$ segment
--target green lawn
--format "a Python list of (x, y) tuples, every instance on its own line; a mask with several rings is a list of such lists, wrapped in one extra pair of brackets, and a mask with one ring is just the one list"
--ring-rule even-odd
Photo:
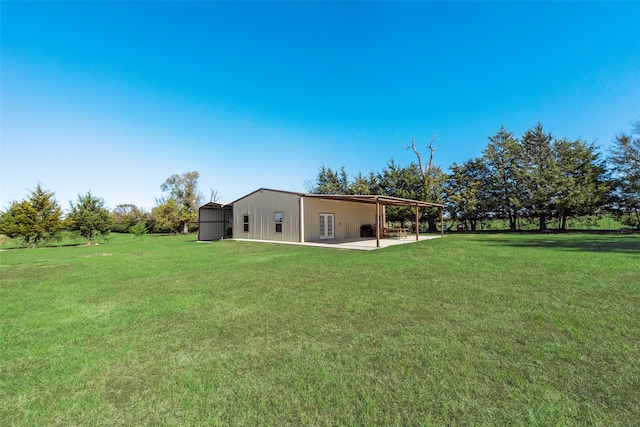
[(232, 241), (196, 243), (193, 236), (147, 236), (141, 241), (123, 234), (97, 246), (70, 246), (36, 249), (11, 249), (0, 252), (0, 425), (406, 425), (637, 425), (640, 415), (640, 235), (578, 235), (452, 234), (444, 238), (369, 252)]

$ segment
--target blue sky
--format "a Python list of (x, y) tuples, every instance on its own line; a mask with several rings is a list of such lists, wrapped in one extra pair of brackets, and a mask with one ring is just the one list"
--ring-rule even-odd
[(172, 174), (199, 170), (199, 187), (206, 199), (213, 188), (223, 201), (231, 201), (260, 187), (302, 191), (322, 165), (336, 169), (344, 166), (349, 175), (382, 170), (390, 158), (403, 166), (415, 160), (413, 152), (405, 150), (413, 135), (423, 153), (432, 135), (438, 133), (435, 161), (446, 170), (454, 162), (460, 163), (480, 155), (488, 140), (502, 125), (519, 136), (540, 121), (553, 135), (596, 142), (605, 153), (615, 133), (630, 130), (630, 122), (640, 118), (640, 2), (61, 2), (1, 2), (0, 208), (25, 197), (38, 182), (53, 192), (63, 208), (88, 191), (104, 199), (110, 209), (124, 202), (150, 209), (161, 194), (160, 185)]

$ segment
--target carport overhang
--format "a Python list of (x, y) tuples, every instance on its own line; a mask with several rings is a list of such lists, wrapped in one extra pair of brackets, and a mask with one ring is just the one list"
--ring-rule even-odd
[[(315, 194), (305, 194), (301, 196), (301, 208), (302, 206), (302, 198), (312, 198), (330, 200), (353, 202), (367, 204), (374, 204), (376, 208), (376, 247), (380, 247), (381, 227), (380, 222), (381, 213), (386, 206), (401, 206), (414, 207), (416, 216), (416, 241), (419, 241), (419, 208), (438, 208), (440, 213), (441, 232), (441, 236), (444, 236), (444, 205), (440, 204), (401, 198), (378, 195), (337, 195)], [(302, 219), (303, 209), (300, 209), (301, 220), (300, 241), (303, 241)]]

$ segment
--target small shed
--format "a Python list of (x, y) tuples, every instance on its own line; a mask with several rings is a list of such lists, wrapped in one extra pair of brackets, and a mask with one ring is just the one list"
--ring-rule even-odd
[(211, 202), (199, 207), (198, 241), (215, 241), (226, 238), (232, 238), (232, 204)]

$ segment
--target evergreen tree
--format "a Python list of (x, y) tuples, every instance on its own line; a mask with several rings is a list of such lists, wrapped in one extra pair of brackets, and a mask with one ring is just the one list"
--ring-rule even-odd
[(487, 173), (487, 188), (488, 194), (487, 199), (486, 214), (498, 218), (508, 219), (510, 231), (515, 231), (517, 227), (517, 222), (522, 209), (524, 196), (523, 169), (523, 150), (518, 140), (502, 126), (495, 136), (489, 137), (487, 148), (483, 151), (482, 161)]
[[(380, 193), (389, 196), (417, 200), (421, 199), (423, 190), (422, 185), (421, 175), (417, 165), (412, 163), (406, 167), (402, 167), (396, 164), (391, 158), (386, 167), (380, 175), (378, 179), (380, 187)], [(403, 206), (387, 206), (386, 211), (387, 219), (391, 221), (399, 221), (404, 228), (404, 222), (410, 222), (415, 220), (415, 213), (411, 207)]]
[(446, 197), (445, 202), (449, 207), (452, 218), (464, 222), (465, 226), (474, 231), (476, 230), (478, 221), (482, 220), (486, 215), (488, 203), (487, 204), (488, 194), (487, 187), (488, 176), (486, 167), (481, 159), (471, 159), (460, 165), (454, 163), (451, 167), (452, 172), (448, 177), (445, 184), (445, 193)]
[(553, 149), (559, 174), (556, 180), (556, 186), (554, 207), (555, 215), (559, 221), (559, 229), (566, 230), (567, 218), (585, 217), (596, 214), (601, 211), (608, 198), (609, 186), (606, 174), (606, 168), (604, 162), (600, 160), (600, 156), (593, 144), (589, 144), (581, 140), (571, 140), (564, 138), (553, 141)]
[(524, 159), (524, 178), (522, 182), (526, 191), (524, 206), (529, 212), (529, 216), (537, 218), (539, 222), (539, 231), (545, 231), (547, 220), (551, 216), (559, 182), (559, 168), (553, 150), (553, 135), (544, 132), (542, 125), (538, 123), (534, 128), (526, 131), (522, 139), (522, 143)]
[(58, 238), (63, 228), (62, 212), (57, 202), (54, 198), (54, 193), (43, 189), (40, 183), (30, 193), (29, 199), (18, 202), (13, 202), (7, 210), (0, 215), (0, 232), (12, 238), (22, 238), (27, 246), (31, 245), (36, 247), (44, 241)]
[(76, 204), (70, 203), (71, 207), (70, 213), (67, 217), (68, 227), (71, 231), (77, 231), (83, 237), (87, 239), (87, 245), (91, 245), (97, 237), (103, 237), (109, 234), (112, 227), (112, 218), (107, 208), (105, 208), (103, 199), (92, 195), (89, 190), (85, 195), (79, 195)]
[(373, 172), (370, 173), (368, 177), (363, 176), (361, 172), (360, 172), (349, 185), (349, 190), (348, 194), (359, 195), (368, 195), (377, 194), (378, 190), (378, 182), (377, 178)]
[(349, 194), (349, 184), (347, 175), (343, 166), (338, 172), (334, 172), (329, 166), (328, 168), (323, 165), (319, 171), (316, 180), (309, 190), (310, 193), (319, 194), (338, 194), (340, 195)]
[(134, 225), (129, 227), (129, 232), (133, 234), (138, 238), (142, 239), (142, 237), (147, 233), (147, 229), (146, 222), (147, 221), (141, 220)]
[(615, 175), (616, 191), (615, 212), (623, 223), (640, 231), (640, 121), (636, 121), (630, 134), (622, 133), (616, 136), (614, 140), (609, 159), (612, 165), (612, 170)]

